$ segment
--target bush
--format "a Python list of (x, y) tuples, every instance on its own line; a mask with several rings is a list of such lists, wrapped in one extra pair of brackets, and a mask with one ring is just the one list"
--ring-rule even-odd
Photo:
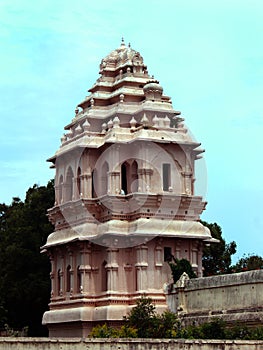
[(175, 263), (170, 262), (169, 265), (171, 269), (173, 280), (175, 284), (180, 278), (181, 276), (185, 271), (189, 277), (190, 278), (195, 278), (197, 277), (191, 266), (190, 262), (186, 259), (180, 259), (180, 260), (173, 257), (172, 258), (174, 262)]
[(137, 301), (137, 304), (124, 319), (125, 324), (120, 329), (116, 329), (108, 326), (106, 324), (97, 326), (93, 328), (89, 337), (100, 338), (173, 338), (196, 339), (230, 339), (253, 340), (263, 340), (263, 327), (253, 328), (251, 329), (241, 324), (235, 324), (232, 328), (228, 328), (225, 322), (219, 318), (215, 318), (210, 321), (197, 326), (198, 325), (193, 325), (183, 328), (175, 313), (168, 311), (166, 311), (159, 316), (156, 311), (151, 299), (149, 298), (143, 297)]
[(239, 323), (235, 324), (232, 328), (228, 328), (225, 322), (218, 318), (214, 318), (211, 322), (207, 322), (197, 326), (193, 325), (183, 328), (181, 328), (177, 335), (177, 338), (194, 339), (230, 339), (235, 340), (233, 339), (244, 340), (263, 340), (263, 327), (253, 328), (249, 328)]
[(124, 338), (176, 338), (179, 323), (176, 315), (170, 311), (166, 311), (161, 315), (157, 314), (157, 313), (151, 299), (143, 297), (137, 301), (137, 304), (124, 319), (125, 324), (119, 330), (108, 326), (106, 324), (97, 326), (93, 328), (90, 334), (90, 337), (99, 338), (117, 338), (115, 337)]
[(90, 337), (97, 338), (115, 338), (119, 337), (118, 330), (114, 328), (110, 327), (106, 324), (102, 325), (98, 325), (93, 328), (90, 334)]

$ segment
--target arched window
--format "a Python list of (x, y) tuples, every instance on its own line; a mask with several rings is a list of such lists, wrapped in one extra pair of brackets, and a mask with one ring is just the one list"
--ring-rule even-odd
[(123, 194), (127, 194), (128, 192), (128, 185), (127, 176), (129, 172), (128, 170), (129, 166), (127, 162), (124, 162), (121, 166), (121, 191), (125, 193)]
[(163, 163), (162, 165), (163, 181), (163, 191), (169, 191), (169, 189), (171, 185), (171, 167), (169, 163)]
[(82, 194), (81, 181), (81, 169), (82, 168), (78, 167), (77, 174), (77, 192), (80, 199)]
[(91, 177), (92, 183), (92, 198), (96, 198), (97, 196), (97, 171), (98, 170), (94, 169), (91, 174), (93, 176)]
[(65, 202), (70, 201), (72, 200), (73, 192), (73, 176), (74, 178), (73, 172), (71, 167), (69, 167), (67, 171), (66, 179), (65, 190)]
[(77, 291), (79, 292), (83, 291), (81, 290), (82, 288), (81, 275), (80, 266), (78, 266), (77, 269)]
[(71, 266), (69, 265), (67, 266), (66, 275), (66, 292), (70, 292), (71, 288)]
[(104, 260), (101, 267), (101, 279), (102, 285), (101, 283), (102, 289), (102, 291), (107, 291), (107, 287), (108, 281), (107, 272), (106, 268), (107, 262)]
[(101, 182), (101, 195), (107, 194), (108, 190), (108, 175), (109, 167), (107, 162), (104, 162), (103, 167), (102, 165)]

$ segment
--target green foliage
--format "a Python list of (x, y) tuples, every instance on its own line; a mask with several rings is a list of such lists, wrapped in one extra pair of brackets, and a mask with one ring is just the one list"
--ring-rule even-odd
[(155, 307), (152, 303), (152, 301), (150, 298), (140, 297), (142, 298), (137, 301), (137, 305), (130, 311), (129, 315), (125, 319), (128, 325), (129, 326), (137, 329), (137, 334), (139, 338), (148, 338), (152, 336), (153, 331), (156, 327), (156, 314)]
[(137, 337), (142, 338), (172, 338), (176, 337), (177, 331), (179, 324), (177, 317), (174, 313), (167, 311), (160, 315), (158, 315), (153, 304), (151, 299), (143, 297), (137, 301), (137, 305), (132, 309), (127, 317), (124, 317), (125, 324), (118, 330), (106, 325), (107, 324), (95, 326), (90, 334), (91, 337), (110, 338), (108, 337), (133, 338)]
[(154, 327), (155, 329), (156, 314), (155, 307), (152, 303), (152, 299), (143, 297), (137, 301), (137, 305), (132, 309), (126, 319), (127, 322), (130, 327), (133, 327), (137, 329), (137, 333), (139, 338), (147, 338), (151, 337), (153, 329)]
[(226, 323), (222, 320), (218, 318), (214, 318), (211, 322), (207, 322), (197, 326), (193, 325), (183, 328), (177, 333), (177, 338), (196, 339), (225, 339), (256, 340), (263, 340), (263, 327), (253, 328), (249, 328), (241, 324), (236, 324), (231, 328), (227, 327)]
[(28, 336), (28, 327), (21, 328), (23, 329), (21, 330), (15, 330), (9, 327), (9, 325), (5, 324), (4, 327), (5, 332), (5, 336), (10, 337), (24, 337)]
[(244, 255), (233, 267), (233, 271), (237, 272), (246, 271), (250, 270), (263, 269), (263, 258), (257, 255)]
[(90, 334), (90, 337), (97, 338), (114, 338), (118, 337), (118, 330), (114, 328), (110, 327), (106, 324), (102, 325), (98, 325), (93, 328)]
[(189, 326), (184, 328), (185, 329), (181, 329), (179, 336), (184, 338), (191, 339), (226, 339), (226, 326), (225, 322), (220, 319), (216, 318), (210, 322), (204, 323), (198, 326), (194, 325)]
[(215, 319), (208, 323), (205, 323), (200, 326), (201, 330), (201, 334), (203, 334), (203, 338), (206, 339), (225, 339), (226, 335), (226, 325), (224, 321), (216, 318), (217, 319)]
[(191, 325), (183, 328), (175, 313), (167, 311), (160, 315), (157, 314), (150, 298), (143, 297), (137, 301), (137, 305), (131, 310), (128, 316), (124, 318), (125, 324), (119, 330), (108, 326), (106, 324), (97, 326), (93, 328), (90, 337), (99, 338), (172, 338), (195, 339), (230, 339), (253, 340), (263, 340), (263, 327), (253, 328), (249, 328), (241, 324), (236, 324), (230, 329), (225, 322), (219, 318), (215, 318), (208, 322), (198, 325)]
[(227, 336), (225, 336), (229, 339), (241, 339), (239, 340), (245, 339), (249, 339), (252, 334), (253, 331), (248, 329), (249, 328), (243, 325), (238, 324), (240, 323), (236, 323), (234, 326), (227, 330)]
[(211, 233), (212, 237), (219, 240), (219, 243), (213, 243), (209, 246), (206, 246), (203, 253), (203, 262), (202, 260), (204, 271), (204, 276), (216, 275), (221, 274), (232, 273), (231, 264), (231, 256), (236, 253), (236, 243), (233, 241), (228, 244), (226, 242), (222, 237), (222, 229), (218, 224), (214, 223), (210, 224), (206, 222), (202, 222), (205, 226), (209, 228)]
[(27, 191), (24, 203), (18, 198), (13, 198), (11, 205), (0, 204), (0, 265), (1, 269), (0, 282), (0, 327), (3, 328), (4, 324), (8, 324), (10, 329), (22, 329), (27, 326), (29, 336), (47, 335), (47, 331), (41, 324), (42, 316), (45, 310), (47, 310), (50, 296), (50, 280), (49, 276), (50, 268), (48, 257), (40, 253), (40, 247), (46, 242), (47, 236), (54, 230), (47, 218), (47, 209), (53, 206), (54, 202), (54, 192), (53, 181), (51, 181), (45, 186), (40, 186), (35, 185)]
[(111, 327), (106, 324), (102, 324), (104, 325), (98, 325), (94, 327), (89, 335), (90, 337), (95, 338), (136, 338), (137, 336), (137, 330), (127, 325), (123, 325), (120, 329), (118, 329)]
[(176, 283), (180, 278), (183, 273), (186, 272), (190, 279), (191, 278), (195, 278), (197, 277), (193, 270), (191, 265), (189, 261), (185, 259), (180, 259), (180, 260), (173, 257), (172, 258), (174, 262), (175, 263), (169, 263), (172, 273), (174, 283)]
[(156, 317), (158, 321), (156, 322), (157, 328), (155, 331), (156, 336), (154, 337), (159, 338), (174, 338), (176, 337), (178, 332), (178, 328), (180, 327), (180, 323), (177, 318), (176, 314), (169, 311), (166, 311), (160, 315), (156, 315)]
[(138, 337), (137, 330), (138, 329), (129, 326), (125, 324), (125, 325), (121, 327), (119, 331), (119, 336), (117, 337), (122, 338), (136, 338)]

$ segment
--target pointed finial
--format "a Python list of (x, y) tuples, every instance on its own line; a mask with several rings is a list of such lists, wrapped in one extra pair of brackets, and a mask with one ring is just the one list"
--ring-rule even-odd
[(128, 44), (129, 49), (131, 46), (130, 41)]
[(122, 36), (121, 42), (121, 46), (125, 46), (124, 38)]

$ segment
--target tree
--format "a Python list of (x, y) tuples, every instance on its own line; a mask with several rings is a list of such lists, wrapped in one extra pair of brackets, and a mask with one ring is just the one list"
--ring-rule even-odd
[(186, 259), (176, 259), (173, 255), (172, 258), (174, 262), (175, 263), (170, 262), (169, 264), (171, 269), (174, 283), (175, 283), (180, 279), (181, 275), (185, 272), (189, 277), (190, 278), (195, 278), (197, 277), (191, 266), (190, 262)]
[(0, 279), (0, 328), (6, 322), (10, 328), (21, 329), (27, 326), (29, 335), (35, 336), (46, 335), (47, 331), (41, 324), (42, 316), (45, 310), (47, 310), (50, 296), (50, 280), (49, 276), (50, 266), (49, 261), (47, 256), (40, 253), (40, 248), (46, 241), (48, 235), (53, 231), (53, 227), (49, 222), (46, 215), (47, 209), (53, 206), (54, 202), (54, 185), (52, 180), (45, 186), (39, 186), (35, 185), (27, 191), (24, 203), (18, 198), (13, 198), (11, 205), (0, 204), (0, 266), (1, 270)]
[(216, 223), (212, 223), (202, 222), (205, 226), (209, 228), (211, 233), (212, 237), (219, 240), (219, 243), (213, 243), (210, 245), (205, 247), (203, 254), (203, 260), (204, 276), (223, 274), (230, 273), (232, 272), (231, 265), (231, 256), (236, 253), (236, 245), (235, 240), (227, 244), (225, 240), (222, 236), (222, 230), (220, 226)]
[(137, 302), (137, 304), (130, 312), (126, 319), (127, 322), (130, 327), (133, 327), (137, 329), (137, 334), (139, 338), (147, 338), (151, 337), (152, 331), (155, 327), (154, 323), (155, 323), (156, 314), (155, 307), (152, 303), (152, 301), (150, 298), (142, 297)]
[(263, 258), (257, 255), (245, 255), (233, 266), (233, 270), (236, 272), (239, 272), (249, 270), (263, 269)]
[(179, 322), (176, 315), (170, 311), (166, 311), (160, 315), (156, 313), (155, 307), (152, 303), (151, 298), (141, 297), (137, 302), (137, 304), (124, 319), (126, 322), (126, 328), (130, 330), (136, 330), (136, 335), (140, 338), (170, 338), (175, 337), (177, 330), (179, 326)]

